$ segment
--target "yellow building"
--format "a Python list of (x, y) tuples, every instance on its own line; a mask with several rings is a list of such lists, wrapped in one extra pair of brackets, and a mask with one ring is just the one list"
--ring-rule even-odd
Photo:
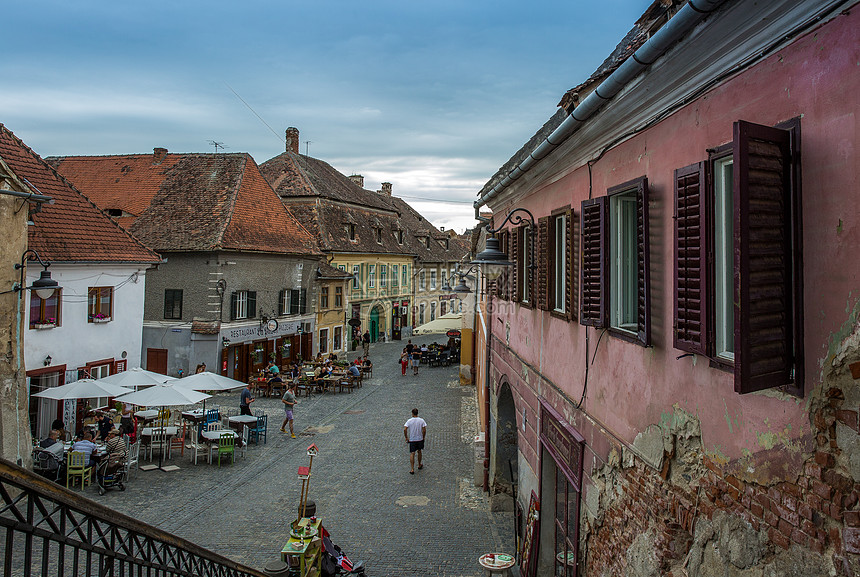
[(352, 276), (342, 270), (326, 264), (322, 264), (317, 268), (316, 277), (317, 290), (315, 308), (315, 320), (314, 351), (325, 355), (333, 353), (343, 358), (349, 346), (351, 330), (347, 323), (347, 296)]

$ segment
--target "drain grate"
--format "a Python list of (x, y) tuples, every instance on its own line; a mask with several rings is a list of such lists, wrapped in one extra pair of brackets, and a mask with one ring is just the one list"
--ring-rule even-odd
[(365, 413), (365, 410), (348, 410), (346, 411), (345, 411), (341, 414), (361, 414)]

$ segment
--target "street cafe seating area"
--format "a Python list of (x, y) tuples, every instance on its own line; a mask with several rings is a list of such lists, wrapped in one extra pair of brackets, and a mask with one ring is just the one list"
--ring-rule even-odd
[[(351, 393), (354, 388), (360, 388), (364, 380), (372, 377), (372, 367), (363, 367), (360, 375), (356, 377), (347, 372), (350, 363), (344, 361), (331, 363), (319, 362), (307, 362), (301, 367), (298, 377), (294, 379), (296, 386), (296, 395), (309, 397), (313, 394), (327, 394), (341, 392)], [(248, 381), (249, 388), (255, 397), (273, 397), (280, 398), (286, 390), (286, 383), (273, 381), (268, 373), (261, 371)], [(290, 366), (282, 366), (279, 374), (282, 380), (289, 379)], [(327, 370), (320, 375), (316, 369), (326, 369), (329, 365), (332, 369), (330, 375)]]

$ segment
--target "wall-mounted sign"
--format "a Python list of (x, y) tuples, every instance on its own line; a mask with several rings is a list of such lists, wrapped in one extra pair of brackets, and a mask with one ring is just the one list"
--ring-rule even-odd
[(446, 336), (450, 337), (454, 337), (456, 338), (461, 336), (461, 332), (458, 330), (451, 330), (447, 331)]

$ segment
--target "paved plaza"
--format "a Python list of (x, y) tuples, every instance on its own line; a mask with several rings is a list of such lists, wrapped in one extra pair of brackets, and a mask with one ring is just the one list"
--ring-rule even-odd
[[(419, 376), (401, 375), (398, 357), (406, 340), (371, 345), (374, 375), (355, 391), (301, 398), (295, 412), (297, 439), (277, 432), (284, 413), (279, 399), (258, 399), (251, 407), (264, 409), (269, 416), (268, 443), (248, 448), (247, 457), (231, 465), (191, 464), (189, 452), (170, 460), (182, 468), (173, 472), (135, 471), (126, 492), (112, 490), (100, 498), (91, 487), (85, 493), (103, 504), (192, 541), (249, 566), (260, 568), (276, 557), (288, 537), (287, 524), (296, 518), (301, 483), (297, 478), (298, 466), (308, 466), (307, 446), (316, 442), (320, 452), (314, 460), (309, 494), (333, 539), (353, 560), (365, 559), (369, 577), (424, 576), (468, 577), (481, 575), (476, 559), (484, 552), (514, 552), (512, 513), (490, 513), (486, 496), (473, 484), (474, 458), (473, 440), (477, 430), (474, 388), (460, 386), (456, 367), (421, 367)], [(423, 470), (409, 474), (408, 448), (403, 435), (403, 425), (415, 406), (428, 424)], [(237, 408), (238, 392), (218, 395), (206, 403)], [(433, 335), (413, 339), (417, 344), (446, 338)]]

